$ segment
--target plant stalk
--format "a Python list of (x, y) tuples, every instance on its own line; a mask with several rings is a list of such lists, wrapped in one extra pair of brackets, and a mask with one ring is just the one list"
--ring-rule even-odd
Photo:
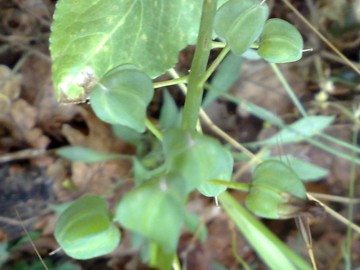
[(189, 76), (188, 85), (188, 91), (185, 102), (184, 108), (184, 112), (181, 125), (184, 130), (195, 130), (201, 105), (204, 87), (204, 83), (202, 83), (202, 78), (205, 74), (212, 43), (212, 34), (214, 18), (216, 12), (217, 0), (204, 0), (202, 10), (199, 34), (197, 41), (196, 48)]

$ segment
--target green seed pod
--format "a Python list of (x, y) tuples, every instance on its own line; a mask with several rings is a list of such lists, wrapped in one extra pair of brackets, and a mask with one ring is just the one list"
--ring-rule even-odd
[(233, 24), (242, 12), (243, 12), (252, 7), (256, 4), (258, 4), (256, 1), (252, 0), (230, 0), (220, 7), (215, 16), (214, 21), (214, 30), (217, 35), (225, 39), (226, 36), (229, 29), (229, 26)]
[(102, 198), (92, 195), (86, 195), (72, 203), (60, 216), (56, 224), (55, 231), (55, 238), (66, 254), (76, 259), (88, 259), (107, 254), (113, 251), (118, 245), (120, 241), (120, 231), (111, 220), (106, 203)]
[(266, 20), (269, 14), (269, 10), (267, 4), (265, 3), (260, 4), (259, 1), (251, 0), (240, 1), (238, 0), (230, 0), (219, 9), (215, 17), (214, 27), (217, 34), (228, 42), (231, 49), (235, 54), (241, 55), (258, 39), (263, 29)]
[(253, 175), (253, 181), (245, 201), (247, 208), (255, 214), (263, 218), (276, 219), (285, 219), (300, 216), (314, 216), (321, 212), (321, 207), (315, 202), (307, 199), (305, 187), (302, 182), (292, 169), (284, 164), (283, 162), (276, 160), (267, 160), (258, 165), (255, 169)]
[(146, 74), (133, 65), (121, 65), (106, 73), (97, 86), (91, 91), (90, 98), (91, 105), (96, 115), (105, 122), (115, 125), (117, 124), (126, 126), (132, 128), (138, 132), (143, 132), (145, 129), (146, 109), (153, 96), (154, 91), (151, 78)]
[(299, 31), (291, 24), (281, 19), (269, 19), (266, 23), (263, 32), (260, 37), (258, 53), (262, 58), (269, 62), (274, 63), (285, 63), (297, 61), (302, 58), (303, 46), (303, 40), (301, 35)]

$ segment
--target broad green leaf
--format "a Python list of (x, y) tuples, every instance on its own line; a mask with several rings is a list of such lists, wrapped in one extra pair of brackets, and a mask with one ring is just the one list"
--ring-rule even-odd
[(88, 259), (107, 254), (111, 252), (116, 248), (120, 241), (120, 231), (112, 222), (106, 202), (100, 197), (93, 195), (86, 195), (75, 201), (61, 214), (56, 224), (55, 231), (55, 238), (65, 252), (68, 255), (76, 259)]
[(93, 163), (105, 161), (115, 159), (120, 159), (129, 158), (129, 156), (125, 155), (117, 154), (113, 154), (107, 153), (109, 154), (99, 152), (92, 149), (80, 146), (67, 146), (61, 148), (56, 151), (57, 154), (69, 160), (73, 161), (77, 161), (87, 163)]
[(123, 141), (128, 142), (132, 144), (136, 145), (140, 143), (142, 139), (142, 134), (127, 126), (126, 126), (118, 124), (116, 125), (112, 125), (112, 129), (114, 133), (117, 137)]
[(215, 196), (224, 189), (223, 187), (209, 184), (205, 182), (214, 179), (226, 180), (230, 181), (233, 169), (233, 158), (230, 152), (215, 139), (211, 137), (200, 134), (196, 132), (187, 132), (180, 129), (172, 129), (164, 133), (163, 146), (166, 163), (166, 167), (169, 173), (170, 172), (181, 174), (186, 182), (187, 190), (191, 191), (203, 184), (206, 186), (201, 189), (206, 191), (215, 192), (215, 195), (211, 195), (207, 193), (202, 193), (207, 196)]
[(214, 29), (217, 34), (221, 37), (226, 38), (228, 32), (230, 27), (234, 22), (238, 17), (239, 19), (240, 14), (253, 6), (258, 4), (257, 0), (244, 0), (240, 1), (236, 0), (230, 0), (225, 3), (225, 4), (221, 6), (217, 12), (214, 23)]
[(195, 44), (199, 27), (202, 1), (184, 0), (169, 1), (165, 0), (109, 0), (105, 1), (93, 0), (79, 0), (75, 1), (61, 0), (57, 3), (51, 30), (50, 43), (51, 56), (53, 61), (52, 71), (55, 90), (60, 101), (82, 100), (86, 92), (83, 86), (87, 87), (102, 78), (104, 74), (113, 68), (122, 64), (129, 63), (136, 65), (151, 77), (154, 78), (163, 73), (177, 62), (177, 56), (179, 51), (189, 44)]
[(203, 108), (207, 107), (210, 103), (216, 99), (221, 93), (227, 91), (236, 81), (240, 75), (241, 66), (242, 62), (242, 57), (236, 55), (230, 52), (226, 57), (219, 67), (212, 80), (211, 79), (210, 91), (208, 91), (206, 96), (202, 104)]
[(242, 57), (251, 61), (255, 61), (261, 59), (262, 59), (259, 55), (257, 51), (257, 50), (251, 48), (249, 49), (245, 52), (244, 53), (243, 55), (242, 53)]
[(111, 70), (101, 79), (99, 84), (94, 88), (90, 95), (91, 105), (96, 115), (103, 121), (115, 125), (117, 124), (124, 125), (133, 129), (138, 132), (145, 132), (146, 110), (152, 98), (154, 93), (152, 82), (150, 78), (143, 72), (139, 70), (134, 65), (121, 65)]
[(277, 237), (247, 211), (228, 193), (224, 192), (219, 196), (219, 200), (222, 206), (229, 215), (243, 235), (248, 241), (269, 268), (275, 270), (283, 269), (290, 270), (295, 270), (299, 269), (304, 270), (311, 270), (312, 268), (301, 258), (280, 241)]
[(147, 181), (126, 194), (119, 203), (116, 209), (116, 220), (122, 224), (126, 228), (140, 234), (157, 243), (167, 252), (175, 252), (180, 234), (180, 229), (183, 223), (184, 205), (184, 191), (182, 193), (183, 179), (170, 176), (163, 176), (158, 179)]
[(310, 116), (299, 120), (290, 125), (286, 126), (282, 130), (271, 137), (263, 141), (256, 143), (258, 145), (276, 145), (281, 142), (282, 144), (295, 143), (302, 141), (306, 138), (312, 137), (312, 136), (316, 135), (326, 128), (333, 122), (334, 118), (333, 116), (325, 116), (319, 115), (321, 116)]
[(277, 159), (282, 161), (288, 164), (292, 169), (299, 177), (302, 181), (306, 182), (319, 180), (320, 179), (328, 175), (329, 171), (329, 170), (323, 168), (313, 164), (301, 159), (299, 159), (291, 155), (285, 155), (283, 156), (274, 156), (269, 158), (273, 159)]
[(231, 49), (235, 54), (240, 55), (250, 48), (250, 47), (259, 37), (264, 27), (265, 22), (269, 15), (269, 9), (266, 2), (261, 3), (263, 4), (257, 4), (256, 6), (249, 8), (243, 12), (240, 13), (238, 18), (234, 21), (230, 27), (226, 37), (226, 42), (227, 40)]
[(181, 115), (179, 110), (172, 96), (166, 91), (164, 91), (163, 98), (163, 103), (160, 114), (159, 124), (162, 129), (176, 128), (180, 126), (179, 125), (181, 119)]

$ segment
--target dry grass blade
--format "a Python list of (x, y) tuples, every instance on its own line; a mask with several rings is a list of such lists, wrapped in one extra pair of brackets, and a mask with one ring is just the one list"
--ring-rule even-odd
[(349, 66), (357, 73), (360, 75), (360, 69), (353, 63), (342, 53), (323, 35), (300, 13), (288, 0), (282, 0), (306, 25), (326, 44)]
[(308, 193), (307, 194), (309, 199), (315, 200), (316, 201), (322, 206), (323, 206), (326, 212), (339, 221), (347, 226), (349, 226), (358, 233), (360, 233), (360, 227), (356, 224), (351, 222), (346, 218), (339, 214), (331, 208), (326, 205), (319, 200), (315, 198), (315, 197)]
[(30, 242), (39, 259), (41, 263), (44, 267), (44, 269), (48, 270), (48, 269), (45, 263), (37, 249), (28, 232), (26, 228), (22, 222), (22, 219), (18, 211), (17, 210), (16, 208), (15, 210), (16, 214), (20, 220), (21, 221), (21, 225), (24, 231), (29, 239)]
[(307, 217), (296, 217), (295, 219), (296, 225), (301, 234), (303, 239), (306, 244), (309, 256), (311, 260), (314, 270), (316, 270), (318, 269), (316, 263), (314, 254), (312, 246), (312, 238), (309, 224), (308, 219)]

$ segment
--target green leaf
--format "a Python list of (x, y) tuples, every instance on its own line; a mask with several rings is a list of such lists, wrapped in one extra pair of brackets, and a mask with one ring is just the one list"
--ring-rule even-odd
[(250, 8), (259, 3), (255, 0), (241, 0), (243, 1), (235, 0), (229, 0), (221, 6), (217, 12), (215, 19), (214, 25), (214, 29), (217, 34), (221, 37), (225, 38), (229, 29), (230, 25), (238, 18), (240, 13), (245, 11), (249, 8)]
[(290, 270), (294, 270), (298, 269), (305, 270), (311, 270), (312, 268), (301, 258), (280, 241), (277, 237), (240, 205), (231, 195), (225, 192), (219, 196), (219, 200), (222, 206), (229, 215), (243, 235), (248, 241), (269, 268), (275, 270), (283, 269)]
[(211, 79), (211, 84), (210, 89), (212, 90), (208, 92), (202, 104), (203, 108), (207, 107), (210, 103), (216, 99), (221, 93), (227, 91), (236, 81), (239, 77), (241, 68), (242, 61), (242, 57), (236, 55), (230, 52), (226, 57), (219, 67), (212, 80)]
[[(186, 182), (188, 192), (210, 180), (215, 179), (230, 181), (233, 168), (233, 158), (230, 152), (215, 139), (211, 137), (200, 134), (196, 132), (187, 132), (180, 129), (172, 129), (164, 133), (163, 146), (166, 163), (166, 167), (169, 173), (170, 172), (181, 174)], [(205, 185), (209, 186), (208, 190), (203, 186), (202, 191), (216, 192), (216, 195), (209, 194), (205, 192), (204, 196), (216, 196), (218, 193), (223, 191), (224, 187), (208, 184)]]
[(179, 127), (181, 116), (180, 112), (174, 100), (170, 94), (166, 91), (164, 91), (163, 100), (163, 105), (161, 109), (160, 115), (159, 124), (161, 128), (166, 130), (166, 129)]
[(106, 202), (100, 197), (92, 195), (86, 195), (75, 201), (61, 214), (56, 224), (55, 231), (55, 238), (67, 255), (76, 259), (88, 259), (107, 254), (113, 251), (118, 245), (120, 241), (120, 230), (112, 223)]
[(147, 107), (153, 97), (154, 91), (151, 79), (143, 72), (139, 70), (134, 66), (130, 65), (123, 65), (115, 68), (109, 72), (102, 78), (100, 82), (93, 90), (90, 95), (91, 105), (96, 115), (103, 121), (115, 125), (117, 124), (124, 125), (133, 129), (138, 132), (145, 132), (146, 111)]
[(115, 135), (116, 136), (123, 141), (128, 142), (134, 145), (136, 145), (140, 143), (142, 139), (142, 134), (127, 126), (116, 124), (118, 125), (112, 125), (112, 129)]
[(282, 156), (274, 156), (269, 158), (274, 159), (276, 159), (281, 160), (287, 163), (299, 177), (302, 181), (306, 182), (315, 181), (325, 177), (329, 174), (329, 170), (323, 168), (313, 164), (297, 158), (291, 155), (286, 155)]
[(189, 44), (195, 44), (199, 28), (202, 1), (184, 0), (171, 1), (165, 0), (156, 0), (152, 1), (114, 0), (103, 1), (93, 0), (80, 0), (74, 1), (62, 0), (57, 3), (54, 15), (54, 21), (51, 28), (50, 45), (51, 56), (53, 61), (52, 67), (54, 87), (58, 97), (62, 101), (83, 99), (82, 95), (86, 94), (81, 82), (87, 79), (91, 81), (103, 77), (105, 73), (117, 66), (127, 63), (131, 63), (137, 66), (153, 78), (163, 73), (177, 62), (177, 56), (179, 51)]
[(279, 132), (271, 137), (263, 141), (255, 143), (258, 145), (276, 145), (281, 142), (282, 144), (295, 143), (302, 141), (306, 138), (312, 137), (320, 132), (329, 126), (333, 122), (334, 118), (333, 116), (323, 116), (311, 116), (301, 119), (297, 121), (292, 124), (285, 127)]
[(108, 154), (99, 152), (92, 149), (80, 146), (66, 146), (56, 150), (57, 155), (59, 155), (62, 157), (72, 161), (77, 161), (87, 163), (93, 163), (105, 161), (115, 159), (120, 159), (129, 158), (129, 156), (118, 154)]
[(116, 219), (126, 228), (140, 234), (153, 241), (159, 244), (165, 252), (175, 252), (180, 234), (180, 229), (183, 223), (184, 205), (184, 192), (182, 192), (183, 179), (171, 176), (164, 176), (157, 179), (147, 181), (126, 194), (119, 203), (116, 209)]

